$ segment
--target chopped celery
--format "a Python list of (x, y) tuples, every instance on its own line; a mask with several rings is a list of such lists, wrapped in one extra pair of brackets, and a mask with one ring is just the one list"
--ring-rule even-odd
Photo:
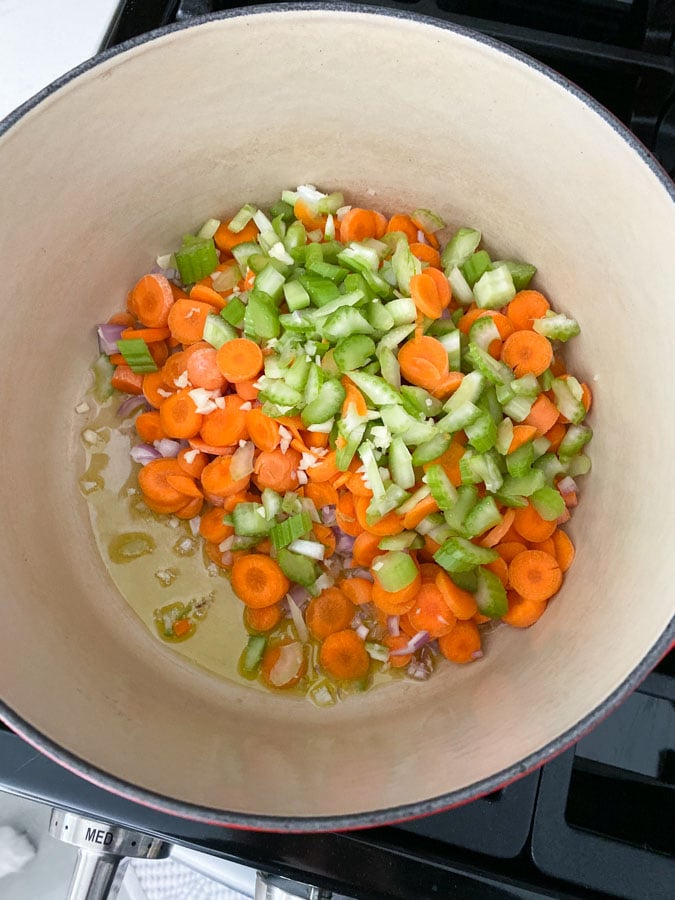
[(313, 304), (319, 307), (336, 300), (341, 295), (338, 286), (329, 279), (327, 279), (310, 272), (306, 272), (297, 275), (299, 281), (307, 291)]
[(324, 337), (332, 341), (355, 334), (373, 334), (374, 330), (360, 311), (352, 307), (343, 306), (330, 314), (321, 327), (321, 332)]
[(508, 476), (504, 481), (500, 489), (500, 493), (505, 496), (524, 497), (529, 497), (536, 491), (545, 486), (546, 479), (543, 472), (538, 469), (531, 469), (528, 473), (520, 477)]
[(254, 255), (260, 252), (260, 246), (255, 242), (243, 242), (234, 246), (231, 251), (241, 271), (245, 272), (247, 268), (249, 259)]
[(335, 192), (320, 198), (317, 204), (317, 211), (320, 215), (335, 214), (344, 204), (344, 197), (342, 193), (338, 192)]
[(209, 218), (202, 226), (197, 233), (197, 237), (202, 238), (213, 238), (221, 224), (220, 220), (213, 218)]
[(264, 505), (253, 502), (240, 502), (234, 508), (232, 514), (234, 530), (236, 535), (249, 537), (260, 536), (265, 536), (270, 530), (272, 523), (267, 517)]
[(382, 498), (378, 500), (373, 499), (369, 505), (366, 514), (366, 519), (368, 524), (374, 524), (389, 512), (401, 506), (402, 502), (408, 498), (409, 494), (397, 485), (393, 483), (389, 483)]
[(260, 396), (262, 400), (266, 400), (279, 406), (294, 408), (302, 405), (302, 396), (300, 392), (290, 386), (280, 379), (276, 380), (265, 377), (262, 381), (262, 386), (260, 390)]
[(507, 260), (503, 261), (495, 261), (494, 266), (503, 265), (507, 267), (511, 275), (516, 291), (521, 291), (527, 288), (531, 280), (537, 271), (536, 267), (530, 264), (516, 261)]
[[(447, 276), (452, 289), (453, 297), (463, 306), (469, 306), (474, 300), (473, 292), (471, 287), (458, 266), (454, 266), (450, 270)], [(458, 311), (463, 314), (463, 309)]]
[(379, 407), (388, 404), (396, 404), (400, 403), (400, 395), (395, 389), (382, 378), (378, 376), (370, 375), (358, 371), (350, 370), (346, 374), (354, 383), (359, 390), (375, 405)]
[(380, 662), (388, 662), (390, 652), (388, 647), (382, 644), (369, 641), (365, 641), (365, 649), (369, 657)]
[(374, 299), (362, 307), (362, 311), (369, 323), (376, 332), (381, 332), (384, 334), (391, 331), (395, 324), (393, 316), (378, 299)]
[(310, 368), (310, 364), (305, 354), (299, 353), (293, 361), (292, 364), (283, 377), (288, 386), (299, 391), (303, 391), (307, 382)]
[(401, 590), (413, 583), (419, 574), (417, 565), (409, 554), (403, 551), (390, 551), (374, 558), (371, 568), (374, 574), (380, 584), (385, 591), (393, 592)]
[(303, 224), (299, 221), (295, 221), (290, 224), (284, 237), (284, 247), (295, 257), (293, 252), (296, 248), (302, 250), (304, 259), (306, 236), (306, 230)]
[(280, 218), (288, 225), (295, 221), (294, 210), (292, 205), (280, 199), (273, 204), (270, 208), (269, 213), (273, 218), (273, 222), (276, 218)]
[(477, 582), (474, 596), (480, 613), (491, 618), (500, 618), (508, 613), (508, 602), (505, 588), (502, 582), (496, 574), (480, 566), (477, 570)]
[(476, 229), (461, 227), (448, 242), (444, 248), (441, 255), (441, 262), (443, 267), (446, 271), (454, 267), (462, 265), (476, 250), (481, 240), (481, 232)]
[(399, 362), (397, 357), (391, 349), (381, 348), (378, 353), (378, 359), (380, 363), (381, 374), (385, 381), (392, 385), (396, 390), (400, 390), (401, 384), (401, 375)]
[(443, 408), (442, 402), (435, 397), (423, 388), (415, 386), (403, 385), (400, 390), (402, 402), (404, 407), (411, 415), (434, 416), (438, 415)]
[(445, 347), (448, 356), (449, 369), (453, 371), (460, 371), (461, 366), (462, 334), (458, 329), (442, 335), (437, 339)]
[(449, 447), (452, 439), (450, 435), (445, 433), (437, 433), (429, 440), (418, 445), (412, 455), (412, 462), (413, 466), (421, 466), (439, 458)]
[(389, 449), (389, 465), (392, 478), (395, 483), (400, 487), (407, 490), (413, 487), (415, 483), (415, 475), (412, 462), (412, 457), (404, 440), (400, 435), (396, 435), (392, 440)]
[(469, 332), (469, 340), (477, 345), (482, 351), (487, 351), (493, 340), (501, 341), (501, 336), (493, 318), (487, 314), (476, 319), (472, 325)]
[(304, 407), (301, 414), (304, 426), (323, 423), (334, 417), (340, 411), (346, 395), (345, 389), (338, 379), (330, 378), (323, 384), (319, 395)]
[(560, 461), (556, 455), (552, 453), (545, 453), (533, 463), (534, 468), (543, 472), (545, 477), (546, 484), (553, 487), (556, 477), (565, 473), (565, 467)]
[(496, 504), (492, 496), (486, 496), (480, 500), (469, 512), (464, 521), (464, 531), (466, 535), (472, 538), (482, 534), (502, 521), (502, 517)]
[(341, 471), (347, 471), (364, 436), (366, 428), (364, 424), (360, 424), (355, 426), (350, 429), (346, 429), (344, 421), (338, 422), (338, 433), (345, 443), (341, 446), (337, 446), (335, 461), (336, 467)]
[(521, 477), (527, 474), (531, 467), (534, 461), (534, 449), (532, 441), (528, 441), (512, 452), (507, 454), (505, 458), (507, 470), (510, 476), (515, 477)]
[(559, 518), (565, 511), (565, 502), (559, 491), (552, 487), (545, 486), (536, 491), (531, 495), (530, 500), (532, 505), (542, 518), (548, 521), (553, 521)]
[(392, 264), (399, 289), (402, 293), (409, 297), (410, 295), (410, 281), (413, 276), (421, 272), (421, 263), (413, 254), (406, 239), (402, 239), (397, 242), (396, 248), (392, 257)]
[(385, 489), (374, 454), (373, 445), (368, 441), (364, 441), (358, 449), (365, 471), (366, 480), (375, 500), (381, 500), (385, 494)]
[(267, 265), (256, 275), (254, 286), (256, 291), (261, 291), (271, 298), (276, 303), (280, 302), (283, 292), (283, 287), (286, 280), (284, 276), (274, 265), (273, 260), (269, 260)]
[(449, 573), (452, 581), (461, 589), (474, 594), (478, 586), (477, 579), (477, 568), (473, 568), (463, 572), (453, 572)]
[(258, 668), (262, 660), (267, 641), (266, 637), (262, 635), (250, 635), (248, 641), (241, 664), (244, 671), (253, 674)]
[(562, 463), (577, 455), (585, 445), (592, 438), (592, 431), (590, 427), (582, 425), (570, 425), (558, 448), (558, 454)]
[(591, 461), (589, 457), (582, 453), (576, 455), (571, 457), (565, 464), (565, 473), (574, 478), (575, 477), (587, 474), (591, 469)]
[(515, 297), (516, 291), (510, 271), (504, 264), (484, 272), (473, 287), (474, 298), (478, 307), (482, 309), (498, 309), (510, 302)]
[(283, 288), (284, 297), (290, 311), (298, 310), (310, 306), (310, 298), (309, 294), (303, 285), (298, 280), (292, 280), (284, 283)]
[(289, 550), (288, 548), (281, 548), (278, 552), (277, 561), (282, 571), (291, 582), (295, 582), (306, 587), (310, 587), (314, 585), (319, 577), (321, 570), (315, 561), (307, 557)]
[(533, 323), (533, 329), (538, 333), (552, 340), (566, 341), (579, 334), (581, 329), (577, 322), (561, 313), (556, 314), (549, 310), (543, 318), (535, 319)]
[(149, 350), (146, 342), (141, 339), (126, 339), (118, 338), (117, 343), (118, 352), (122, 354), (126, 363), (134, 373), (147, 373), (156, 372), (158, 368)]
[(324, 381), (324, 374), (321, 368), (314, 363), (308, 363), (309, 369), (305, 382), (304, 395), (304, 403), (309, 404), (318, 398), (321, 387)]
[(269, 520), (274, 520), (281, 510), (282, 504), (282, 498), (278, 493), (266, 487), (261, 493), (261, 498), (265, 511), (266, 515)]
[(343, 266), (353, 271), (358, 272), (364, 275), (369, 272), (376, 272), (380, 264), (380, 259), (377, 251), (360, 243), (353, 242), (337, 254), (337, 261)]
[(395, 326), (398, 326), (415, 323), (417, 318), (417, 309), (413, 300), (408, 297), (400, 297), (385, 304), (384, 308), (392, 317)]
[(381, 338), (377, 346), (378, 350), (384, 348), (395, 350), (401, 342), (402, 343), (415, 329), (414, 320), (413, 322), (393, 327), (390, 331)]
[(278, 311), (272, 299), (265, 294), (256, 290), (249, 295), (244, 317), (244, 330), (246, 335), (256, 340), (267, 340), (279, 337), (281, 330), (281, 326)]
[(306, 264), (307, 271), (312, 272), (337, 284), (340, 284), (348, 274), (348, 269), (326, 262), (323, 259), (319, 261), (314, 261)]
[(378, 548), (387, 551), (400, 551), (408, 549), (418, 549), (424, 546), (424, 542), (420, 535), (414, 531), (404, 531), (397, 535), (384, 537), (379, 541)]
[(445, 522), (458, 533), (463, 530), (465, 518), (469, 512), (475, 505), (478, 499), (478, 492), (476, 486), (467, 484), (456, 487), (457, 498), (456, 502), (445, 512)]
[[(274, 525), (270, 529), (269, 534), (272, 544), (276, 550), (287, 547), (299, 538), (311, 531), (312, 527), (312, 522), (308, 513), (304, 511), (290, 517), (284, 521)], [(245, 504), (237, 504), (240, 506)]]
[(489, 271), (491, 267), (491, 260), (489, 254), (484, 250), (473, 253), (461, 266), (461, 271), (469, 286), (473, 289), (476, 284), (485, 272)]
[(480, 372), (483, 376), (495, 385), (508, 385), (513, 379), (513, 374), (510, 368), (503, 363), (495, 359), (487, 352), (481, 349), (477, 344), (470, 342), (467, 351), (467, 356), (476, 371)]
[(228, 230), (233, 233), (236, 234), (240, 233), (252, 219), (256, 211), (256, 207), (249, 203), (247, 203), (240, 209), (230, 221), (227, 226)]
[(449, 572), (463, 572), (471, 570), (476, 566), (488, 564), (498, 558), (499, 554), (494, 550), (478, 546), (460, 536), (449, 538), (434, 555), (434, 560)]
[(234, 328), (225, 321), (220, 314), (207, 314), (205, 321), (203, 332), (203, 340), (212, 345), (215, 349), (219, 349), (224, 344), (228, 341), (238, 337), (238, 335)]
[(92, 372), (94, 380), (94, 394), (98, 402), (103, 403), (113, 394), (114, 390), (111, 384), (111, 379), (114, 373), (115, 368), (106, 354), (100, 354), (96, 361), (92, 367)]
[(473, 402), (467, 401), (459, 407), (454, 409), (436, 423), (439, 430), (449, 433), (453, 433), (459, 430), (464, 429), (481, 415), (481, 411)]
[(411, 217), (415, 223), (420, 225), (425, 232), (432, 233), (441, 230), (446, 227), (443, 219), (434, 212), (427, 209), (419, 208), (412, 213)]
[(467, 424), (464, 429), (470, 444), (478, 453), (483, 453), (491, 449), (495, 444), (497, 436), (497, 427), (491, 415), (486, 412), (482, 412), (474, 421)]
[(513, 422), (507, 417), (500, 422), (497, 428), (497, 434), (495, 442), (495, 446), (498, 452), (502, 455), (506, 455), (513, 439)]
[(475, 483), (484, 482), (487, 490), (491, 492), (499, 491), (502, 486), (503, 478), (499, 466), (499, 457), (493, 449), (481, 454), (467, 450), (460, 461), (460, 472), (468, 471), (472, 477), (471, 482)]
[(528, 374), (512, 381), (509, 386), (514, 395), (524, 397), (535, 398), (539, 395), (541, 388), (535, 376)]
[(364, 334), (352, 334), (339, 340), (333, 351), (333, 357), (341, 372), (346, 372), (350, 370), (359, 369), (366, 364), (375, 353), (376, 347), (372, 338)]
[(461, 407), (467, 401), (474, 403), (479, 399), (485, 387), (485, 380), (481, 374), (475, 370), (465, 375), (459, 387), (452, 395), (443, 407), (446, 412), (450, 413)]
[(239, 297), (232, 297), (224, 308), (220, 312), (220, 316), (230, 325), (235, 327), (239, 326), (244, 322), (246, 307)]
[(213, 238), (197, 238), (187, 235), (183, 240), (183, 246), (175, 254), (176, 263), (183, 285), (192, 284), (211, 274), (216, 268), (219, 262)]
[(437, 429), (431, 421), (421, 421), (407, 413), (402, 405), (392, 405), (381, 406), (380, 413), (383, 421), (393, 434), (401, 435), (408, 446), (417, 445), (429, 440), (437, 433)]
[(458, 497), (457, 489), (453, 485), (443, 467), (439, 464), (435, 464), (428, 467), (423, 479), (430, 488), (431, 494), (438, 506), (440, 510), (450, 510), (457, 503)]
[(564, 380), (559, 378), (555, 378), (552, 383), (552, 388), (555, 398), (555, 403), (561, 414), (567, 418), (573, 424), (578, 425), (582, 422), (586, 414), (585, 408), (581, 400), (574, 396), (570, 385)]

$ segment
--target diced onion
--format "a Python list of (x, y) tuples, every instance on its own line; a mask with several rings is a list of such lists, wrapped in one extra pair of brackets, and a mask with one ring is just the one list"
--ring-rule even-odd
[(303, 655), (302, 646), (298, 641), (280, 646), (280, 654), (275, 664), (270, 671), (269, 679), (272, 684), (277, 687), (283, 687), (291, 681), (297, 676), (303, 661)]
[(245, 443), (236, 450), (231, 459), (230, 476), (235, 481), (244, 478), (253, 472), (254, 468), (254, 456), (255, 448), (253, 442), (250, 441)]
[(325, 548), (323, 544), (312, 541), (302, 539), (298, 539), (289, 544), (288, 549), (293, 552), (306, 557), (317, 560), (323, 560), (325, 552)]
[(176, 458), (181, 449), (181, 442), (167, 438), (163, 438), (154, 442), (155, 449), (158, 450), (162, 457), (167, 458)]
[(287, 596), (288, 607), (296, 629), (299, 638), (303, 643), (307, 643), (309, 639), (309, 634), (302, 612), (291, 595), (290, 592)]

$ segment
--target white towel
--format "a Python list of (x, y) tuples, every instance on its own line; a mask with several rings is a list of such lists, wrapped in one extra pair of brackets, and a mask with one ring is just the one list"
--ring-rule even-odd
[(19, 871), (35, 854), (35, 849), (25, 834), (20, 833), (11, 826), (3, 825), (0, 829), (0, 878)]
[(169, 858), (164, 860), (133, 860), (130, 866), (148, 900), (247, 900), (243, 895), (199, 874), (186, 866)]

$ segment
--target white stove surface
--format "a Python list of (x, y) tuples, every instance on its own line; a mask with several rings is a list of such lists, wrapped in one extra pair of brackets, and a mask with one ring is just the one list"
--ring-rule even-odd
[(121, 0), (26, 0), (0, 0), (0, 119), (55, 79), (96, 53)]

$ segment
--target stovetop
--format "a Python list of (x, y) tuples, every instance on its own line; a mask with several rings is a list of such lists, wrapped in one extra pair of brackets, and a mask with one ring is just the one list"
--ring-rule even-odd
[[(318, 835), (263, 834), (200, 824), (155, 812), (103, 791), (49, 761), (9, 730), (0, 728), (0, 788), (107, 821), (128, 825), (216, 855), (365, 900), (425, 900), (429, 898), (570, 898), (619, 897), (634, 900), (672, 899), (675, 868), (675, 651), (671, 651), (638, 690), (588, 736), (539, 770), (497, 792), (457, 809), (405, 824), (353, 832)], [(445, 0), (381, 1), (374, 4), (412, 11), (468, 26), (511, 44), (550, 65), (592, 94), (627, 124), (675, 177), (675, 0)], [(111, 25), (103, 46), (111, 46), (164, 24), (243, 5), (215, 0), (126, 0)]]

